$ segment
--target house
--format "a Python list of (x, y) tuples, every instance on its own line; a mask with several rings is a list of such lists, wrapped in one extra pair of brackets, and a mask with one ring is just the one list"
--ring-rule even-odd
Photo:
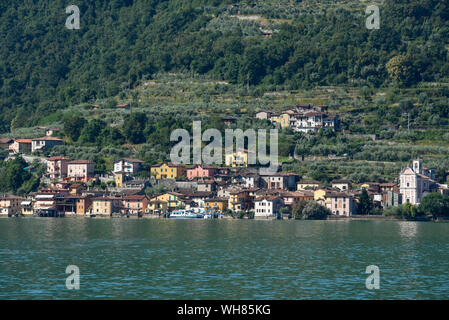
[(78, 195), (81, 194), (84, 189), (83, 185), (76, 183), (75, 184), (71, 184), (69, 187), (69, 190), (70, 194), (74, 195)]
[(205, 191), (205, 192), (198, 191), (194, 191), (190, 189), (186, 190), (179, 190), (178, 193), (182, 194), (182, 198), (185, 200), (193, 201), (197, 207), (204, 207), (205, 205), (205, 201), (213, 196), (213, 194), (214, 193)]
[(9, 145), (9, 150), (10, 154), (14, 154), (31, 153), (32, 149), (32, 140), (30, 139), (15, 139), (13, 143)]
[(256, 118), (260, 120), (267, 120), (271, 119), (271, 118), (274, 113), (273, 111), (260, 111), (255, 114)]
[(146, 212), (149, 203), (149, 199), (144, 195), (129, 195), (131, 196), (126, 196), (123, 200), (123, 204), (122, 213), (131, 214), (142, 214)]
[(321, 187), (321, 182), (314, 180), (302, 180), (297, 182), (297, 190), (300, 191), (309, 190), (313, 190), (317, 189)]
[(127, 173), (132, 173), (130, 174), (136, 173), (140, 171), (143, 161), (138, 159), (123, 158), (115, 162), (114, 163), (114, 167), (113, 172), (116, 173), (120, 172)]
[(168, 206), (167, 202), (166, 201), (158, 200), (153, 200), (149, 201), (147, 209), (150, 214), (159, 214), (159, 215), (164, 213), (167, 212)]
[(184, 174), (185, 170), (185, 169), (184, 165), (171, 163), (160, 163), (162, 164), (157, 164), (151, 167), (151, 175), (156, 177), (156, 179), (170, 179), (174, 180), (180, 177)]
[(247, 167), (248, 165), (248, 150), (244, 149), (244, 150), (235, 151), (228, 154), (226, 151), (225, 158), (225, 165), (228, 166), (235, 168), (238, 167)]
[(341, 191), (347, 191), (351, 189), (352, 187), (352, 181), (345, 179), (336, 179), (331, 182), (333, 188), (337, 189)]
[(22, 215), (29, 216), (29, 215), (33, 215), (33, 207), (32, 200), (28, 199), (26, 200), (21, 201), (21, 211)]
[(169, 192), (156, 196), (151, 199), (151, 201), (158, 200), (166, 202), (168, 210), (172, 210), (183, 205), (184, 201), (183, 196), (184, 198), (184, 195), (180, 193), (174, 192)]
[(34, 194), (34, 203), (33, 210), (34, 214), (51, 216), (55, 216), (57, 213), (57, 193), (51, 192), (41, 192)]
[(13, 215), (20, 214), (22, 210), (21, 205), (21, 203), (24, 199), (20, 197), (10, 195), (6, 196), (0, 197), (0, 215)]
[(204, 207), (211, 210), (223, 212), (228, 208), (228, 199), (226, 198), (209, 198), (204, 201), (205, 205)]
[(63, 144), (63, 140), (55, 137), (51, 137), (47, 136), (42, 138), (32, 139), (31, 150), (31, 152), (34, 152), (42, 150), (48, 150), (55, 146)]
[(311, 191), (298, 191), (294, 192), (284, 192), (280, 194), (280, 196), (283, 200), (285, 205), (293, 207), (294, 206), (298, 203), (302, 201), (310, 201), (314, 199), (314, 193)]
[(216, 169), (213, 167), (206, 165), (200, 164), (196, 164), (187, 169), (187, 179), (191, 180), (197, 178), (201, 178), (212, 177), (216, 174)]
[(264, 196), (255, 198), (254, 213), (254, 218), (266, 218), (274, 216), (278, 216), (280, 212), (280, 209), (284, 206), (284, 202), (281, 197), (277, 196)]
[(242, 189), (243, 190), (235, 190), (229, 191), (228, 208), (233, 211), (243, 211), (248, 210), (250, 209), (252, 205), (251, 203), (251, 199), (249, 195), (249, 191), (245, 189), (246, 190)]
[(14, 140), (10, 138), (0, 138), (0, 148), (7, 150), (9, 150), (9, 146), (14, 142)]
[(90, 212), (92, 205), (92, 199), (93, 197), (89, 195), (84, 195), (76, 197), (75, 202), (75, 207), (76, 205), (75, 212), (78, 215), (85, 215)]
[(349, 217), (355, 213), (355, 204), (353, 196), (346, 193), (338, 192), (331, 192), (326, 196), (330, 201), (325, 204), (331, 211), (333, 215), (340, 216), (344, 216)]
[(112, 216), (113, 213), (118, 213), (120, 210), (122, 206), (121, 201), (122, 203), (122, 199), (117, 197), (112, 197), (108, 196), (108, 197), (104, 196), (106, 197), (97, 197), (92, 199), (92, 209), (90, 213), (90, 214), (99, 215)]
[(275, 173), (269, 173), (261, 175), (261, 187), (264, 187), (268, 189), (275, 189), (292, 190), (290, 191), (296, 190), (297, 186), (296, 187), (296, 182), (298, 178), (298, 174), (287, 172), (279, 172)]
[(214, 181), (211, 180), (207, 181), (202, 181), (197, 183), (197, 191), (204, 192), (212, 192), (216, 191), (217, 187), (217, 183)]
[(68, 162), (67, 167), (67, 176), (75, 180), (87, 181), (88, 179), (89, 178), (94, 176), (94, 171), (95, 163), (91, 161), (87, 160), (75, 160), (77, 161), (72, 161)]
[(62, 157), (52, 157), (47, 159), (47, 174), (51, 179), (60, 178), (67, 176), (67, 167), (70, 160), (68, 158)]

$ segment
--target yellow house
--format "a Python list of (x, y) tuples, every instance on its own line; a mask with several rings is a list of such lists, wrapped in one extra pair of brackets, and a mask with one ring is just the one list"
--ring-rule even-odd
[(331, 198), (327, 198), (327, 190), (321, 188), (314, 191), (314, 200), (322, 205), (325, 205), (331, 202)]
[(278, 120), (281, 127), (282, 128), (288, 128), (290, 125), (290, 115), (288, 113), (284, 113), (279, 116)]
[(247, 167), (248, 165), (248, 150), (242, 150), (237, 152), (237, 151), (232, 154), (226, 154), (225, 157), (225, 165), (229, 167)]
[(121, 188), (123, 187), (124, 177), (124, 173), (122, 172), (118, 172), (114, 174), (114, 178), (116, 187)]
[(30, 200), (25, 200), (21, 202), (21, 209), (22, 207), (21, 213), (24, 215), (32, 215), (33, 213), (33, 208), (32, 201)]
[(168, 208), (168, 204), (166, 201), (158, 200), (152, 200), (150, 201), (149, 201), (147, 209), (148, 213), (155, 214), (162, 214), (166, 212)]
[(228, 208), (228, 199), (224, 198), (209, 198), (211, 199), (207, 199), (204, 201), (205, 205), (206, 208), (211, 209), (217, 210), (223, 212)]
[(121, 198), (109, 197), (99, 197), (97, 198), (92, 199), (92, 210), (91, 214), (100, 215), (104, 215), (111, 216), (113, 212), (114, 213), (120, 212), (119, 211), (121, 204)]
[(271, 120), (271, 122), (276, 124), (280, 126), (282, 128), (286, 128), (290, 126), (290, 116), (289, 112), (285, 112), (277, 116), (272, 116), (270, 120)]
[(183, 194), (178, 193), (174, 192), (168, 192), (163, 194), (162, 194), (152, 198), (150, 202), (153, 201), (157, 200), (162, 201), (167, 203), (168, 210), (169, 209), (171, 209), (179, 207), (183, 205), (184, 204), (182, 199), (183, 195)]
[(151, 167), (151, 175), (156, 177), (156, 179), (173, 179), (173, 180), (178, 178), (184, 174), (185, 169), (183, 165), (181, 165), (170, 163), (160, 163), (162, 164), (157, 164)]
[(300, 191), (304, 191), (310, 189), (316, 189), (320, 187), (321, 185), (322, 184), (318, 181), (312, 180), (303, 180), (297, 182), (297, 190)]

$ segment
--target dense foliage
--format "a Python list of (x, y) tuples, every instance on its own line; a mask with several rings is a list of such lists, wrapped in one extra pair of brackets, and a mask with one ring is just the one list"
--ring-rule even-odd
[[(117, 95), (123, 89), (133, 87), (143, 80), (151, 79), (156, 72), (189, 72), (193, 74), (206, 74), (245, 86), (256, 85), (267, 89), (281, 87), (292, 89), (317, 85), (346, 84), (377, 87), (391, 82), (401, 86), (411, 86), (420, 81), (440, 81), (446, 77), (449, 71), (446, 46), (449, 32), (449, 12), (447, 0), (405, 0), (387, 1), (381, 8), (381, 30), (369, 30), (365, 28), (364, 6), (357, 1), (358, 6), (346, 7), (352, 1), (320, 1), (324, 5), (316, 5), (317, 1), (276, 1), (276, 5), (269, 1), (168, 0), (117, 0), (77, 1), (81, 14), (81, 30), (69, 30), (65, 28), (65, 1), (19, 0), (0, 3), (0, 33), (2, 37), (0, 48), (0, 132), (6, 132), (13, 128), (37, 124), (42, 119), (69, 105)], [(260, 18), (253, 21), (237, 19), (238, 11), (242, 14), (259, 14)], [(84, 134), (92, 136), (101, 124), (95, 123)], [(272, 36), (268, 38), (263, 35), (262, 28), (271, 29)], [(72, 132), (75, 141), (82, 132)]]

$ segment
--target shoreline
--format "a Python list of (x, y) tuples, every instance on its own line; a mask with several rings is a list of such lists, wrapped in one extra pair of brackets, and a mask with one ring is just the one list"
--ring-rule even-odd
[[(140, 217), (136, 215), (124, 216), (107, 216), (97, 215), (98, 216), (83, 215), (69, 214), (62, 217), (43, 217), (32, 215), (23, 215), (10, 217), (5, 215), (0, 215), (0, 218), (29, 218), (56, 219), (60, 218), (87, 219), (131, 219), (135, 220), (144, 219), (156, 219), (179, 220), (243, 220), (266, 221), (271, 221), (275, 220), (284, 221), (315, 221), (313, 220), (289, 219), (288, 218), (278, 219), (275, 217), (258, 217), (250, 219), (247, 217), (240, 218), (229, 216), (223, 216), (222, 218), (210, 219), (171, 219), (163, 216), (151, 215), (144, 215)], [(423, 217), (415, 219), (406, 219), (401, 217), (376, 215), (366, 216), (330, 216), (324, 220), (315, 220), (318, 221), (399, 221), (422, 222), (449, 223), (449, 217), (441, 217), (437, 219), (427, 218), (429, 217)]]

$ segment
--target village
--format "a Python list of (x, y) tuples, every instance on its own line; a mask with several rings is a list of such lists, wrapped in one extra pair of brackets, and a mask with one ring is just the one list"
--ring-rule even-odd
[[(417, 206), (428, 193), (449, 194), (449, 186), (435, 182), (435, 170), (423, 167), (422, 159), (417, 159), (399, 173), (396, 182), (382, 183), (373, 181), (357, 184), (347, 179), (335, 179), (328, 184), (304, 178), (294, 172), (283, 171), (281, 163), (277, 172), (260, 173), (258, 167), (248, 163), (248, 149), (235, 150), (226, 160), (223, 166), (202, 164), (186, 165), (165, 162), (152, 165), (149, 179), (137, 178), (136, 174), (143, 170), (143, 160), (124, 158), (115, 161), (112, 172), (105, 175), (95, 174), (95, 163), (87, 160), (54, 156), (43, 160), (46, 164), (46, 172), (41, 178), (41, 184), (37, 191), (21, 197), (14, 195), (1, 195), (0, 200), (0, 216), (38, 216), (45, 217), (84, 216), (169, 217), (175, 212), (185, 210), (215, 217), (244, 217), (258, 219), (291, 219), (293, 210), (299, 203), (313, 202), (327, 209), (330, 216), (337, 218), (351, 217), (364, 214), (360, 208), (360, 203), (364, 193), (369, 197), (370, 206), (379, 210), (400, 206), (406, 203)], [(329, 130), (339, 130), (338, 115), (327, 114), (327, 106), (300, 105), (280, 113), (269, 111), (258, 111), (256, 119), (268, 120), (281, 129), (290, 128), (295, 131), (309, 133), (320, 129)], [(65, 142), (53, 136), (54, 130), (47, 128), (45, 137), (34, 139), (0, 139), (0, 147), (9, 149), (10, 158), (52, 148)], [(150, 195), (145, 192), (147, 188), (156, 186), (163, 191)], [(95, 187), (100, 182), (106, 184), (106, 188)]]

